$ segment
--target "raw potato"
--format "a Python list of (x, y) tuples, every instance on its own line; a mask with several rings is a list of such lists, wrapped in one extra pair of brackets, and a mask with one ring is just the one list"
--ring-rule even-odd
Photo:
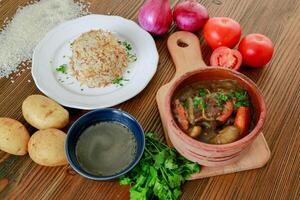
[(7, 118), (0, 118), (0, 148), (1, 150), (11, 154), (18, 155), (23, 155), (27, 154), (27, 146), (30, 136), (28, 132), (24, 126), (18, 121), (13, 119)]
[(66, 138), (66, 134), (63, 132), (57, 129), (47, 129), (43, 130), (40, 130), (33, 134), (30, 139), (28, 145), (28, 149), (29, 155), (33, 161), (37, 163), (38, 164), (46, 166), (58, 166), (67, 164), (67, 162), (64, 147), (64, 143)]
[(27, 97), (24, 101), (22, 105), (22, 109), (23, 115), (26, 121), (34, 127), (38, 129), (42, 129), (55, 128), (59, 129), (64, 127), (68, 124), (69, 120), (69, 114), (67, 110), (54, 101), (44, 96), (40, 95), (32, 95)]

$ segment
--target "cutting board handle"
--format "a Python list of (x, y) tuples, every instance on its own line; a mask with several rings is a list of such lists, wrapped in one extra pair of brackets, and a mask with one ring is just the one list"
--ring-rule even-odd
[(168, 38), (168, 39), (167, 43), (169, 51), (174, 62), (176, 68), (176, 72), (175, 77), (177, 77), (187, 72), (197, 69), (201, 68), (206, 67), (206, 65), (203, 60), (202, 57), (199, 39), (195, 34), (189, 32), (183, 31), (179, 31), (174, 33)]

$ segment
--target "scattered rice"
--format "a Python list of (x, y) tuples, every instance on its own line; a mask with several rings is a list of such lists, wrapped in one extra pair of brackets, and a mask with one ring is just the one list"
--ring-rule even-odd
[(89, 4), (81, 1), (75, 2), (72, 0), (41, 0), (39, 1), (32, 1), (24, 7), (20, 7), (13, 18), (9, 21), (5, 18), (3, 29), (0, 33), (0, 42), (1, 46), (0, 51), (0, 78), (7, 77), (12, 73), (18, 70), (18, 65), (23, 62), (32, 58), (33, 49), (37, 44), (45, 35), (47, 32), (60, 23), (68, 20), (88, 14), (88, 10)]
[(126, 50), (119, 42), (118, 40), (111, 32), (102, 30), (93, 30), (82, 34), (71, 44), (72, 52), (72, 56), (69, 64), (72, 75), (82, 84), (92, 88), (97, 87), (103, 87), (107, 85), (112, 83), (117, 78), (121, 77), (125, 69), (128, 65), (129, 61)]

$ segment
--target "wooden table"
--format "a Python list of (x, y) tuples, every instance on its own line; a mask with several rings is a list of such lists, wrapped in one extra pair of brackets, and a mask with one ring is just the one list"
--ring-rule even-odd
[[(258, 84), (264, 95), (268, 109), (267, 119), (264, 128), (264, 134), (272, 152), (271, 160), (264, 168), (238, 173), (188, 182), (184, 184), (182, 199), (300, 199), (300, 193), (300, 105), (300, 0), (201, 0), (201, 3), (207, 7), (211, 16), (229, 16), (239, 21), (243, 28), (243, 35), (258, 32), (269, 36), (275, 44), (275, 54), (270, 64), (262, 70), (243, 69), (242, 73), (247, 75)], [(117, 181), (103, 182), (96, 182), (88, 180), (78, 175), (67, 166), (61, 167), (43, 167), (36, 164), (27, 156), (17, 157), (0, 152), (0, 198), (23, 199), (129, 199), (128, 187), (120, 186)], [(118, 106), (122, 109), (129, 112), (138, 119), (146, 131), (154, 131), (162, 135), (163, 131), (155, 99), (155, 95), (159, 87), (168, 82), (174, 74), (174, 67), (166, 46), (167, 35), (155, 38), (160, 57), (157, 73), (145, 90), (134, 98)], [(40, 93), (34, 84), (29, 70), (18, 76), (14, 75), (16, 81), (12, 84), (9, 79), (0, 78), (0, 115), (17, 119), (24, 123), (32, 134), (35, 130), (26, 123), (21, 113), (21, 103), (29, 94)], [(91, 13), (119, 15), (136, 21), (138, 10), (143, 1), (130, 0), (126, 1), (120, 0), (91, 0)], [(0, 5), (0, 25), (6, 17), (11, 18), (19, 5), (24, 5), (28, 0), (1, 0)], [(201, 35), (203, 56), (207, 60), (211, 51), (205, 44)], [(76, 120), (84, 111), (70, 109), (72, 121)], [(170, 32), (176, 31), (175, 25)], [(172, 6), (178, 1), (172, 1)]]

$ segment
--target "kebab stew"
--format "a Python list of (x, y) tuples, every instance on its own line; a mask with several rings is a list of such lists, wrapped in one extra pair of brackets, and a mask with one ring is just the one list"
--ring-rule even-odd
[(211, 144), (226, 144), (234, 142), (240, 139), (249, 133), (254, 124), (253, 125), (254, 114), (250, 99), (247, 91), (242, 88), (233, 80), (209, 80), (205, 81), (202, 81), (191, 84), (184, 87), (176, 93), (172, 101), (172, 111), (178, 125), (187, 135), (199, 141)]

